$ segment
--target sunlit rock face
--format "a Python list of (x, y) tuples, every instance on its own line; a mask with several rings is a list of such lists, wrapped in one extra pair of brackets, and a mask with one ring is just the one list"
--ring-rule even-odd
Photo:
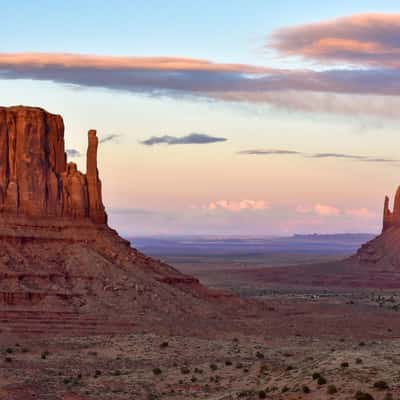
[(87, 218), (99, 224), (106, 224), (107, 216), (102, 202), (101, 187), (97, 166), (97, 155), (98, 139), (94, 130), (88, 131), (87, 170), (86, 174), (79, 172), (75, 164), (67, 161), (64, 144), (64, 125), (61, 116), (51, 114), (39, 108), (25, 107), (0, 107), (0, 212), (9, 214), (22, 215), (32, 217), (54, 217)]
[(389, 205), (389, 197), (387, 196), (386, 195), (384, 203), (383, 220), (383, 227), (382, 231), (384, 232), (388, 229), (394, 226), (400, 226), (400, 188), (399, 186), (395, 195), (394, 203), (393, 207), (393, 211), (390, 210)]

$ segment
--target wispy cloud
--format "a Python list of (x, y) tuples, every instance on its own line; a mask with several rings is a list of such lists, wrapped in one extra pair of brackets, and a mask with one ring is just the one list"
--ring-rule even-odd
[(353, 209), (347, 209), (345, 210), (345, 214), (350, 216), (368, 219), (373, 218), (377, 215), (368, 209), (364, 207), (361, 208)]
[(82, 156), (81, 152), (79, 150), (73, 149), (66, 149), (66, 152), (69, 157), (73, 158), (77, 158)]
[(210, 135), (198, 133), (192, 133), (185, 136), (180, 137), (172, 136), (164, 135), (166, 136), (153, 136), (148, 139), (139, 142), (144, 145), (151, 146), (159, 144), (173, 145), (196, 144), (205, 144), (221, 142), (227, 141), (226, 138), (210, 136)]
[(330, 217), (347, 216), (355, 218), (364, 219), (368, 219), (375, 218), (376, 214), (365, 207), (357, 208), (351, 208), (341, 209), (335, 206), (320, 203), (316, 203), (315, 205), (309, 206), (300, 205), (296, 207), (296, 212), (300, 214), (307, 215), (316, 215), (322, 217)]
[(341, 214), (340, 210), (336, 207), (328, 205), (320, 204), (316, 204), (314, 207), (314, 212), (319, 215), (322, 216), (337, 216)]
[(385, 157), (370, 156), (360, 155), (341, 153), (308, 153), (290, 150), (270, 149), (251, 149), (247, 150), (239, 151), (238, 154), (247, 155), (282, 156), (297, 156), (310, 159), (341, 159), (364, 162), (375, 163), (396, 163), (400, 162), (400, 160), (395, 158)]
[(122, 136), (119, 134), (110, 134), (110, 135), (100, 138), (99, 142), (101, 143), (112, 142), (116, 140)]
[(334, 206), (318, 203), (312, 206), (305, 206), (301, 205), (297, 206), (296, 211), (297, 213), (302, 214), (313, 214), (315, 215), (329, 217), (342, 215), (340, 209)]
[(303, 154), (296, 151), (289, 150), (273, 149), (255, 149), (251, 150), (244, 150), (239, 152), (239, 154), (256, 155), (296, 155)]

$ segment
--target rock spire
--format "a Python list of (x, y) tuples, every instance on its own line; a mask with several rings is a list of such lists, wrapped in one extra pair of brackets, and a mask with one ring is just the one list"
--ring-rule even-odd
[(383, 232), (390, 228), (394, 226), (400, 226), (400, 186), (399, 186), (396, 192), (395, 198), (394, 200), (393, 211), (390, 210), (389, 205), (389, 198), (390, 197), (386, 196), (384, 201), (383, 220), (383, 227), (382, 232)]

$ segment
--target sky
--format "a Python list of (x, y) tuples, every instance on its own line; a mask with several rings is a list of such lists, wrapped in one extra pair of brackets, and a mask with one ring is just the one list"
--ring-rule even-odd
[(112, 226), (127, 236), (160, 235), (287, 235), (299, 233), (376, 232), (380, 231), (384, 195), (393, 196), (400, 180), (399, 128), (400, 114), (400, 5), (393, 0), (336, 1), (331, 4), (315, 0), (248, 1), (242, 0), (196, 1), (73, 1), (63, 2), (22, 0), (15, 2), (0, 0), (2, 13), (0, 53), (0, 106), (21, 104), (41, 107), (64, 117), (66, 146), (70, 158), (84, 171), (87, 130), (96, 128), (102, 143), (99, 149), (99, 167), (103, 185), (103, 195)]

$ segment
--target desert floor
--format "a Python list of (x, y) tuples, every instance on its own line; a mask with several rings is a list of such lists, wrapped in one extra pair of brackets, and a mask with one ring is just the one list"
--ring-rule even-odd
[[(243, 331), (236, 322), (234, 330), (227, 321), (217, 333), (200, 330), (194, 334), (179, 336), (162, 333), (155, 327), (122, 335), (81, 337), (26, 337), (2, 336), (0, 366), (0, 399), (20, 400), (41, 399), (85, 400), (90, 399), (174, 399), (178, 400), (201, 399), (400, 399), (400, 292), (392, 288), (385, 289), (322, 285), (310, 285), (307, 277), (303, 280), (271, 282), (266, 277), (276, 276), (271, 272), (266, 273), (259, 262), (252, 271), (248, 263), (211, 263), (203, 259), (195, 263), (177, 262), (176, 266), (184, 272), (194, 274), (208, 286), (231, 290), (264, 303), (268, 311), (261, 316), (254, 314), (243, 318)], [(284, 276), (289, 276), (292, 268), (296, 276), (302, 277), (302, 269), (297, 266), (284, 267)], [(312, 274), (323, 267), (311, 267)], [(332, 254), (326, 259), (332, 263)]]

